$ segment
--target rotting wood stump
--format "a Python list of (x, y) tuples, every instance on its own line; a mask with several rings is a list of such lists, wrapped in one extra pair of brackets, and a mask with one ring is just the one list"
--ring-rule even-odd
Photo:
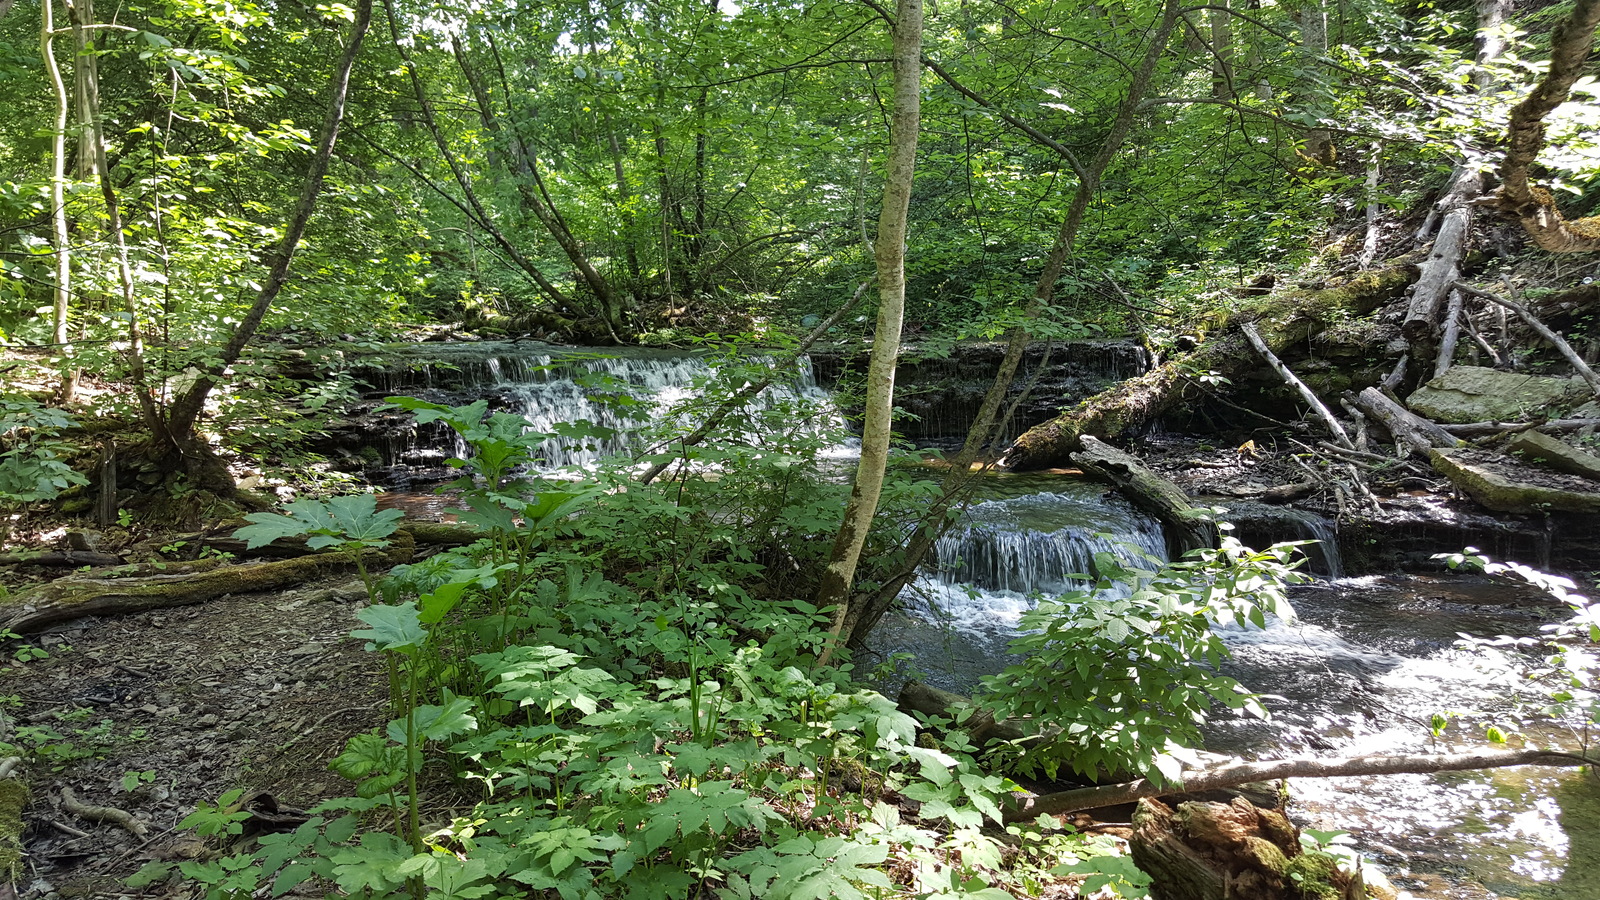
[[(1331, 855), (1302, 848), (1298, 829), (1281, 813), (1257, 808), (1241, 797), (1229, 803), (1183, 802), (1174, 809), (1156, 799), (1141, 800), (1134, 815), (1131, 854), (1135, 864), (1152, 877), (1151, 896), (1159, 900), (1365, 900), (1369, 894), (1360, 872), (1343, 872)], [(1386, 884), (1369, 895), (1382, 898), (1395, 896)]]

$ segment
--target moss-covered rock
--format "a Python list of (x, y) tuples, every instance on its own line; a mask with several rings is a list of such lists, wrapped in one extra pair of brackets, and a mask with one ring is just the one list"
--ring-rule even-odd
[(1505, 372), (1483, 367), (1454, 366), (1410, 395), (1406, 402), (1411, 410), (1433, 421), (1460, 424), (1479, 422), (1511, 422), (1545, 418), (1557, 418), (1581, 403), (1588, 393), (1586, 385), (1580, 379), (1548, 377)]
[(1433, 449), (1430, 455), (1434, 468), (1449, 478), (1456, 487), (1484, 507), (1501, 512), (1528, 514), (1555, 512), (1586, 514), (1600, 514), (1600, 492), (1587, 490), (1571, 483), (1576, 477), (1564, 482), (1552, 477), (1532, 481), (1533, 476), (1515, 477), (1506, 473), (1513, 465), (1509, 460), (1499, 463), (1478, 458), (1470, 450), (1448, 449)]

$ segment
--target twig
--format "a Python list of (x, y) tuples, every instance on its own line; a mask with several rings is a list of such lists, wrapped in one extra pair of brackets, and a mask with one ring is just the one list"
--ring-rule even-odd
[(56, 820), (52, 819), (40, 819), (43, 823), (63, 833), (75, 838), (86, 838), (90, 836), (88, 832), (83, 831)]
[(62, 809), (83, 820), (117, 825), (138, 837), (146, 837), (149, 829), (131, 814), (124, 810), (113, 807), (85, 804), (78, 799), (70, 787), (63, 787), (61, 791)]

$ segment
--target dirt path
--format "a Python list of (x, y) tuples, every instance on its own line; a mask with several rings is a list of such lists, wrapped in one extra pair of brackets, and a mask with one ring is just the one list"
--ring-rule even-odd
[[(132, 892), (120, 880), (151, 859), (188, 859), (203, 849), (194, 835), (172, 830), (202, 800), (213, 801), (233, 787), (270, 792), (284, 807), (305, 807), (348, 792), (348, 784), (325, 768), (349, 736), (380, 724), (385, 717), (382, 661), (348, 637), (364, 594), (356, 581), (265, 594), (230, 597), (197, 606), (102, 620), (79, 620), (48, 633), (9, 643), (6, 655), (23, 657), (0, 670), (1, 739), (29, 757), (22, 773), (34, 796), (23, 838), (28, 857), (15, 889), (22, 900), (164, 896), (161, 886)], [(61, 809), (62, 788), (69, 788), (85, 803), (123, 807), (150, 828), (143, 840), (118, 827), (83, 821)], [(88, 833), (77, 838), (51, 822)]]

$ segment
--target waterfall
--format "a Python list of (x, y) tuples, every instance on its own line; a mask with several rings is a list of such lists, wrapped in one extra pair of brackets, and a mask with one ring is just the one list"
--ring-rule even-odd
[[(554, 436), (539, 446), (539, 471), (591, 466), (605, 458), (643, 450), (641, 434), (646, 428), (676, 418), (687, 431), (716, 403), (715, 397), (695, 409), (705, 384), (716, 376), (716, 364), (702, 355), (633, 350), (602, 353), (577, 353), (552, 348), (486, 345), (470, 356), (456, 349), (446, 361), (381, 370), (366, 379), (386, 393), (412, 393), (436, 402), (463, 404), (487, 397), (492, 410), (514, 412), (528, 420), (530, 430), (551, 433), (563, 426), (585, 422), (598, 426), (591, 437)], [(744, 407), (746, 417), (773, 416), (785, 423), (787, 434), (821, 436), (843, 432), (844, 419), (817, 381), (809, 359), (801, 359), (792, 373), (775, 381)], [(440, 427), (416, 429), (407, 446), (386, 446), (385, 462), (440, 463), (445, 455), (463, 456), (468, 449), (457, 435)], [(757, 430), (730, 422), (724, 433), (749, 444), (763, 439)], [(849, 454), (848, 444), (832, 448), (834, 455)], [(740, 389), (744, 384), (724, 385), (727, 394)], [(749, 361), (777, 365), (774, 360), (758, 358)]]
[(963, 632), (1009, 638), (1020, 617), (1031, 605), (1031, 593), (1059, 594), (1086, 584), (1069, 576), (1093, 576), (1097, 552), (1121, 553), (1126, 559), (1133, 550), (1164, 561), (1165, 541), (1160, 524), (1092, 483), (1054, 481), (1052, 491), (988, 500), (970, 506), (959, 523), (937, 541), (928, 571), (908, 588), (905, 598), (918, 616), (944, 622)]

